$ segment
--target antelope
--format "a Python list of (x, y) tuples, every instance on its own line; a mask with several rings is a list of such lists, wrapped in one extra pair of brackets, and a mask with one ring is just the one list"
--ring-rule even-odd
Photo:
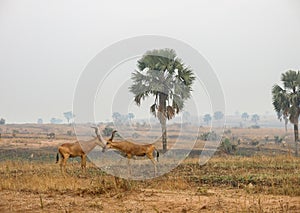
[(116, 132), (118, 131), (114, 130), (112, 133), (111, 137), (107, 142), (105, 146), (102, 151), (105, 152), (106, 150), (111, 148), (120, 151), (124, 156), (128, 158), (129, 174), (131, 174), (130, 164), (129, 162), (132, 157), (139, 156), (147, 156), (152, 162), (154, 166), (154, 174), (156, 175), (157, 170), (156, 165), (156, 163), (153, 156), (154, 151), (156, 151), (156, 155), (157, 161), (158, 162), (159, 153), (158, 151), (153, 144), (137, 144), (127, 141), (114, 142), (112, 141)]
[(84, 173), (86, 173), (86, 158), (88, 153), (92, 150), (98, 145), (104, 148), (105, 145), (104, 140), (99, 132), (97, 127), (90, 127), (95, 129), (96, 137), (95, 138), (81, 143), (77, 141), (73, 143), (65, 143), (59, 146), (58, 148), (58, 152), (56, 158), (56, 163), (60, 162), (59, 161), (59, 154), (62, 158), (60, 164), (61, 172), (65, 177), (66, 167), (66, 163), (69, 158), (79, 157), (80, 155), (81, 159), (81, 168)]

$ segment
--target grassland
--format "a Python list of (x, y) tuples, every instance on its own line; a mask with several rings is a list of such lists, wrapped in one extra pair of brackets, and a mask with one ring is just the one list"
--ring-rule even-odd
[[(191, 155), (176, 168), (168, 173), (154, 179), (137, 181), (117, 178), (102, 171), (91, 162), (88, 163), (87, 175), (82, 174), (77, 160), (70, 160), (67, 169), (68, 174), (65, 178), (61, 176), (58, 166), (55, 162), (56, 147), (63, 142), (75, 140), (74, 136), (65, 134), (70, 126), (47, 126), (48, 130), (60, 131), (55, 140), (49, 140), (42, 134), (38, 134), (42, 130), (35, 126), (31, 128), (24, 126), (8, 126), (7, 133), (0, 141), (0, 212), (7, 212), (111, 212), (300, 212), (300, 158), (293, 157), (291, 132), (287, 133), (285, 148), (280, 144), (273, 143), (273, 136), (284, 135), (283, 130), (275, 129), (232, 129), (224, 135), (233, 141), (243, 139), (237, 151), (231, 155), (225, 154), (220, 151), (204, 165), (200, 166), (196, 155)], [(15, 137), (9, 137), (11, 129), (22, 128)], [(201, 147), (204, 141), (198, 141), (196, 146)]]

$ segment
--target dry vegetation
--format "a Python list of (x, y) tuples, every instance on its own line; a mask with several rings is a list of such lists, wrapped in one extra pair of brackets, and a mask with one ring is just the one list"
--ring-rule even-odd
[[(273, 143), (273, 135), (280, 135), (285, 131), (277, 129), (233, 129), (225, 135), (234, 142), (242, 137), (242, 142), (234, 155), (228, 155), (220, 152), (216, 155), (204, 166), (199, 166), (197, 156), (190, 156), (178, 167), (167, 174), (154, 179), (141, 181), (127, 180), (116, 178), (103, 172), (90, 162), (88, 163), (87, 175), (82, 175), (80, 168), (80, 163), (76, 160), (71, 160), (67, 167), (67, 178), (62, 177), (58, 166), (55, 162), (56, 147), (63, 142), (73, 140), (75, 138), (64, 134), (70, 126), (48, 127), (50, 130), (59, 129), (58, 138), (54, 140), (49, 140), (42, 135), (38, 135), (40, 129), (21, 126), (30, 133), (16, 135), (16, 138), (5, 137), (0, 140), (1, 161), (0, 166), (0, 212), (7, 212), (27, 211), (34, 212), (77, 212), (81, 211), (90, 212), (300, 212), (300, 158), (293, 157), (291, 149), (292, 145), (292, 138), (286, 140), (289, 146), (283, 147), (282, 145)], [(260, 141), (255, 146), (251, 143), (255, 140)], [(7, 136), (12, 131), (8, 125)], [(200, 147), (203, 141), (199, 141), (196, 145)], [(269, 139), (265, 138), (268, 133)], [(11, 128), (16, 129), (18, 125)], [(242, 154), (247, 152), (247, 156)]]

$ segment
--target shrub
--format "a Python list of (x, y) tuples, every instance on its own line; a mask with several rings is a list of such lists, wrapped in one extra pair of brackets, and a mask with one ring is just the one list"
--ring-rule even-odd
[(224, 131), (224, 134), (231, 134), (231, 130), (229, 129), (228, 129)]
[(278, 144), (282, 143), (282, 142), (284, 138), (285, 137), (275, 136), (274, 135), (274, 140), (276, 144)]
[(259, 140), (255, 139), (252, 139), (251, 141), (251, 145), (255, 146), (259, 144)]
[(226, 139), (222, 140), (220, 148), (220, 150), (228, 154), (234, 154), (237, 148), (237, 145), (231, 143), (229, 139), (228, 138), (224, 138)]
[(210, 140), (216, 140), (218, 139), (218, 135), (213, 131), (211, 132), (206, 132), (201, 134), (198, 138), (205, 141)]
[(254, 129), (259, 129), (261, 127), (258, 125), (252, 125), (251, 128)]
[(14, 129), (12, 132), (12, 137), (16, 137), (16, 134), (20, 133), (19, 132), (19, 131)]

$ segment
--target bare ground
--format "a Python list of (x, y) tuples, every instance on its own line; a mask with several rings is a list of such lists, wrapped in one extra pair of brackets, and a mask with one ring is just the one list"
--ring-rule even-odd
[(137, 191), (122, 193), (110, 197), (106, 196), (76, 195), (69, 193), (62, 194), (53, 192), (44, 194), (39, 194), (27, 192), (0, 191), (0, 212), (39, 212), (43, 211), (48, 212), (137, 212), (300, 212), (300, 198), (298, 197), (263, 195), (256, 194), (250, 195), (239, 190), (213, 188), (208, 191), (209, 195), (199, 195), (193, 191), (186, 190), (180, 191), (171, 191), (144, 189)]

